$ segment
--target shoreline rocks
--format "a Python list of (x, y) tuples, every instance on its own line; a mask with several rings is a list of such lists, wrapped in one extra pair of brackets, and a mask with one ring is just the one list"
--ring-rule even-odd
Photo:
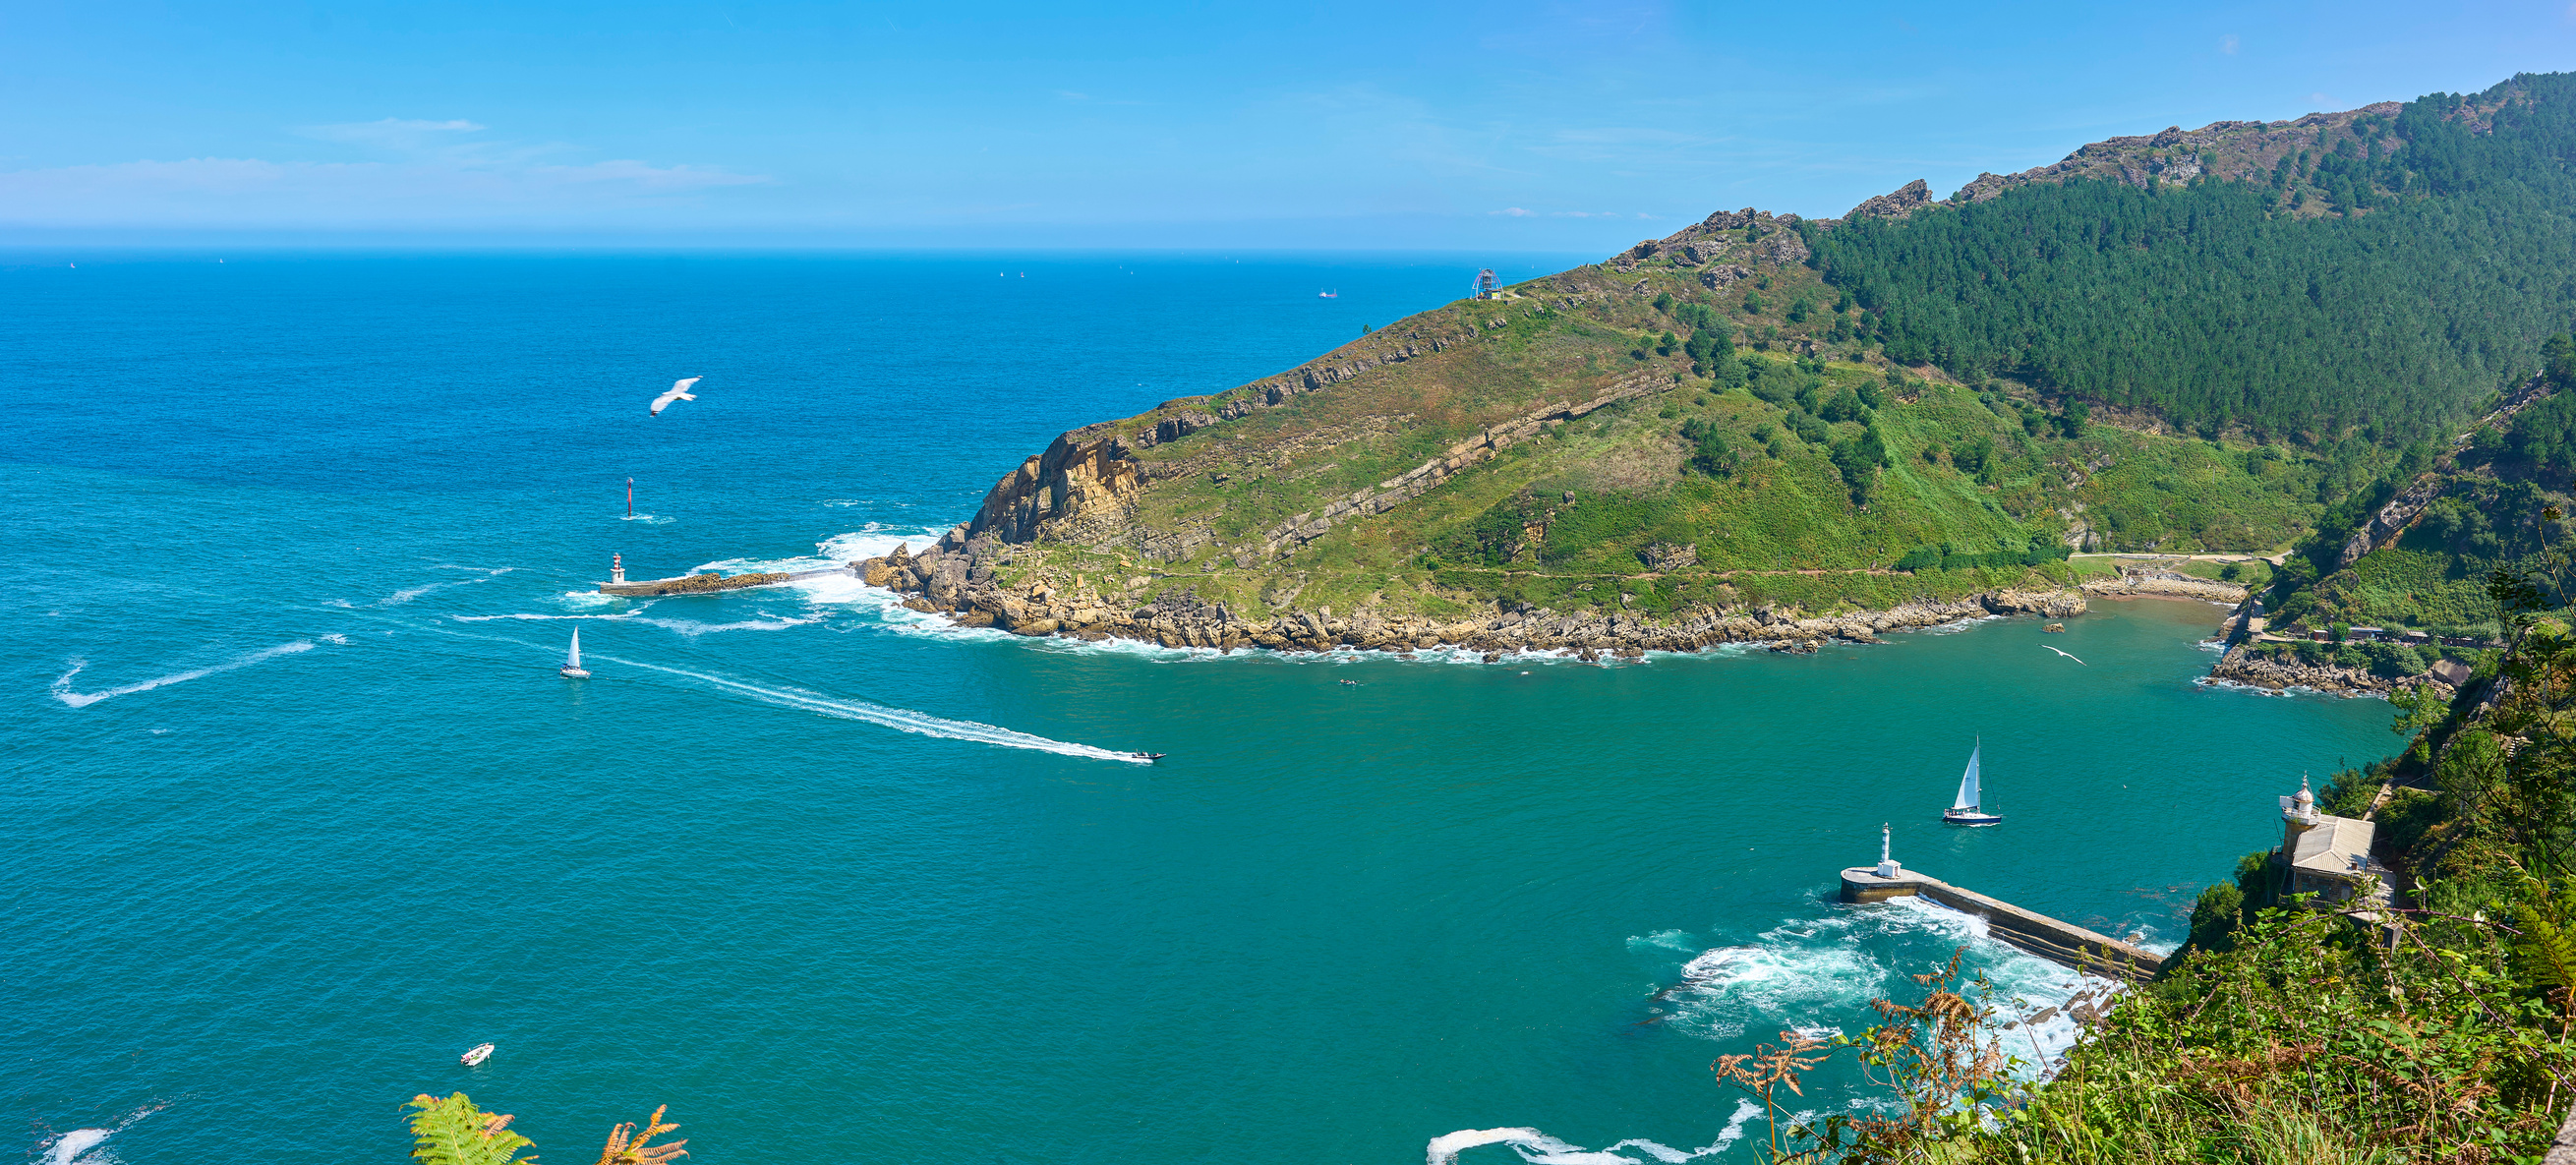
[(2171, 571), (2134, 571), (2109, 579), (2098, 579), (2083, 583), (2081, 588), (2086, 594), (2112, 598), (2139, 597), (2181, 598), (2240, 605), (2250, 593), (2243, 585), (2206, 579)]
[(1256, 619), (1200, 599), (1185, 588), (1132, 608), (1080, 588), (1068, 592), (1044, 580), (1009, 588), (995, 578), (987, 557), (1001, 548), (978, 538), (951, 550), (936, 546), (914, 556), (904, 546), (887, 556), (850, 564), (865, 582), (907, 595), (906, 607), (945, 616), (963, 626), (991, 626), (1030, 636), (1054, 635), (1087, 640), (1123, 639), (1176, 647), (1322, 652), (1350, 648), (1398, 653), (1452, 646), (1493, 656), (1520, 651), (1572, 650), (1582, 657), (1642, 655), (1645, 651), (1693, 651), (1730, 643), (1879, 642), (1883, 633), (1997, 615), (2022, 614), (2062, 617), (2084, 613), (2085, 597), (2076, 591), (1994, 591), (1955, 601), (1907, 603), (1885, 610), (1810, 617), (1793, 608), (1704, 607), (1657, 616), (1620, 612), (1491, 609), (1484, 614), (1446, 618), (1291, 610)]
[(2384, 696), (2402, 687), (2432, 684), (2447, 690), (2449, 686), (2429, 676), (2383, 677), (2365, 669), (2302, 661), (2294, 657), (2279, 657), (2254, 651), (2249, 645), (2240, 644), (2229, 648), (2207, 678), (2276, 691), (2297, 687), (2328, 694), (2351, 696), (2361, 695)]

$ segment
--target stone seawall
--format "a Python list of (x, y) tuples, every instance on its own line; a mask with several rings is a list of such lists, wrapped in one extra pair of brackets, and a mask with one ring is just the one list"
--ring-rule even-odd
[(2027, 910), (1911, 870), (1899, 869), (1896, 878), (1880, 878), (1873, 867), (1854, 867), (1841, 872), (1843, 901), (1870, 902), (1905, 896), (1919, 896), (1987, 921), (1989, 936), (2033, 955), (2109, 977), (2142, 982), (2154, 976), (2164, 957), (2129, 943)]

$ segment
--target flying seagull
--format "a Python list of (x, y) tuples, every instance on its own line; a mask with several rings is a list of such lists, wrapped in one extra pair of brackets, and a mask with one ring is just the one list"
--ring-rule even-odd
[(2075, 660), (2080, 665), (2084, 665), (2084, 661), (2079, 658), (2047, 644), (2040, 645), (2067, 658)]
[(650, 406), (649, 415), (656, 416), (668, 406), (676, 400), (694, 401), (698, 398), (687, 390), (704, 377), (691, 377), (676, 381), (670, 390), (653, 400)]

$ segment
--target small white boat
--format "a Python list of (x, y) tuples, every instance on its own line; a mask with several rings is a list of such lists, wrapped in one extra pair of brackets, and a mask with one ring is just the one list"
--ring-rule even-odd
[(1980, 767), (1981, 740), (1972, 750), (1954, 805), (1943, 813), (1943, 821), (1948, 824), (1968, 826), (1986, 826), (2000, 824), (2002, 816), (1981, 812)]
[(1326, 290), (1324, 291), (1319, 291), (1319, 298), (1337, 298), (1337, 290)]
[(573, 631), (567, 662), (560, 668), (560, 674), (566, 678), (587, 679), (592, 674), (582, 668), (578, 631), (578, 624)]
[(485, 1062), (495, 1051), (495, 1044), (484, 1043), (471, 1048), (460, 1056), (460, 1062), (466, 1066), (478, 1066)]

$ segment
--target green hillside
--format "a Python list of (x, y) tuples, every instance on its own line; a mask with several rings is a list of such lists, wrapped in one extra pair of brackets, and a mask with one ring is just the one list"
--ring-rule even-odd
[(1594, 264), (1409, 317), (1272, 378), (1076, 431), (998, 484), (966, 535), (1030, 546), (1001, 567), (1003, 579), (1128, 577), (1130, 598), (1173, 586), (1246, 615), (1329, 606), (1378, 614), (1448, 616), (1496, 601), (1571, 609), (1774, 602), (1871, 605), (2068, 580), (2067, 550), (2280, 551), (2378, 506), (2366, 497), (2529, 374), (2576, 305), (2576, 79), (2523, 77), (2472, 98), (2445, 95), (2282, 123), (2234, 123), (2088, 145), (2054, 167), (1980, 180), (1940, 203), (1916, 184), (1833, 221), (1730, 211)]

